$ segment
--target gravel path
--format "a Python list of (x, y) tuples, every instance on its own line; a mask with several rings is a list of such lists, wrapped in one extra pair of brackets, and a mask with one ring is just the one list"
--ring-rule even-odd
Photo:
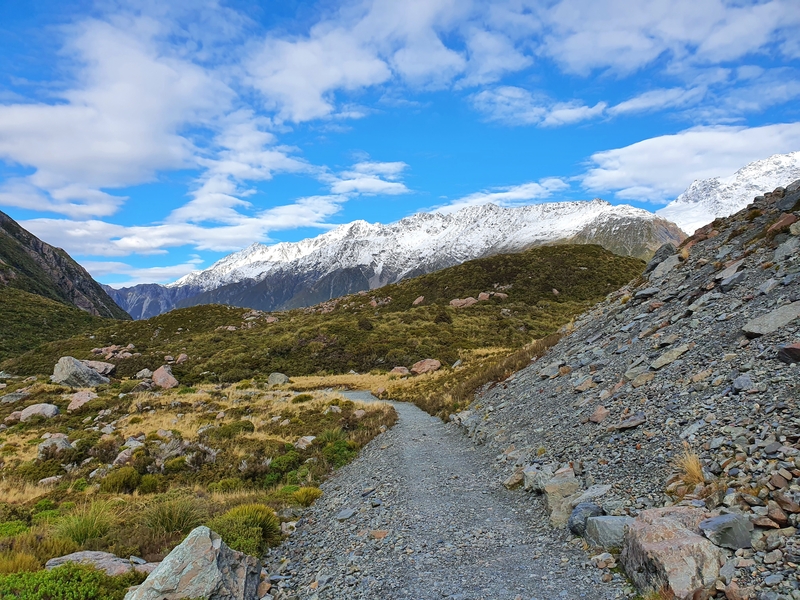
[(454, 426), (445, 424), (407, 403), (393, 404), (401, 417), (397, 425), (371, 442), (352, 463), (337, 472), (323, 487), (325, 494), (304, 516), (291, 538), (271, 554), (271, 573), (278, 584), (272, 591), (276, 598), (329, 599), (429, 599), (490, 600), (610, 599), (627, 597), (625, 583), (618, 574), (611, 583), (600, 583), (601, 571), (589, 565), (587, 556), (565, 531), (550, 530), (541, 498), (519, 491), (506, 491), (499, 483), (499, 475), (484, 447), (476, 447)]

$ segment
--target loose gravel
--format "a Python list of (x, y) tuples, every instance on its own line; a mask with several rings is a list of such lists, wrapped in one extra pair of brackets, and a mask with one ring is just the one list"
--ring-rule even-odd
[(370, 443), (353, 463), (339, 470), (323, 487), (324, 496), (305, 512), (293, 536), (269, 556), (273, 587), (270, 593), (277, 599), (415, 599), (502, 600), (540, 600), (560, 598), (612, 599), (628, 597), (633, 592), (619, 574), (606, 584), (599, 580), (603, 572), (592, 566), (586, 553), (567, 532), (550, 529), (543, 500), (529, 493), (505, 490), (499, 482), (495, 458), (485, 447), (476, 446), (455, 427), (430, 416), (410, 404), (394, 403), (400, 419), (393, 428)]

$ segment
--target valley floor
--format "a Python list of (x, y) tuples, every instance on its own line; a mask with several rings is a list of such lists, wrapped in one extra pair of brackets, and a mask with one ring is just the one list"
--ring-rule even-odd
[(356, 460), (336, 472), (322, 487), (325, 493), (304, 515), (294, 536), (270, 554), (274, 587), (271, 593), (278, 599), (428, 599), (491, 600), (610, 599), (627, 597), (631, 591), (620, 574), (607, 584), (600, 581), (603, 572), (591, 566), (583, 549), (571, 542), (567, 530), (553, 530), (548, 524), (546, 508), (541, 498), (528, 493), (503, 489), (489, 449), (475, 445), (458, 429), (426, 414), (410, 403), (393, 403), (401, 419), (392, 429), (370, 442)]

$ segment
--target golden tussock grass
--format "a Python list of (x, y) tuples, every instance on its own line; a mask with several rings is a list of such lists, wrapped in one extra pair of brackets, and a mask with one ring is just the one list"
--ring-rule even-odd
[(679, 456), (674, 460), (674, 465), (680, 474), (682, 481), (689, 485), (695, 485), (699, 483), (704, 483), (705, 479), (701, 462), (699, 457), (690, 447), (688, 443), (684, 442), (683, 450)]
[(52, 489), (32, 483), (23, 482), (11, 479), (2, 479), (0, 482), (0, 502), (8, 503), (21, 504), (29, 502), (47, 494)]

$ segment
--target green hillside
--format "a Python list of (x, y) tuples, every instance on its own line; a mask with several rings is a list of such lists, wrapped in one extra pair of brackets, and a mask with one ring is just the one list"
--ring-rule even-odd
[(75, 307), (52, 300), (33, 293), (9, 287), (0, 287), (0, 361), (23, 353), (36, 347), (45, 342), (61, 339), (105, 326), (110, 320), (93, 316)]
[[(232, 382), (280, 371), (292, 376), (388, 370), (397, 365), (409, 366), (420, 359), (433, 357), (448, 365), (456, 361), (462, 351), (489, 348), (515, 349), (550, 333), (595, 302), (641, 273), (645, 263), (637, 259), (617, 256), (595, 245), (538, 247), (519, 254), (500, 255), (474, 261), (358, 295), (341, 297), (313, 308), (270, 314), (217, 305), (209, 305), (180, 309), (145, 321), (109, 323), (96, 329), (92, 338), (85, 334), (50, 343), (0, 365), (1, 369), (23, 375), (50, 373), (55, 363), (63, 354), (89, 359), (93, 347), (134, 344), (141, 355), (118, 361), (117, 377), (131, 376), (144, 367), (152, 369), (162, 365), (165, 355), (187, 354), (190, 360), (172, 369), (182, 383)], [(449, 300), (502, 290), (508, 298), (495, 297), (466, 308), (454, 309)], [(411, 304), (420, 295), (426, 298), (418, 307)]]

